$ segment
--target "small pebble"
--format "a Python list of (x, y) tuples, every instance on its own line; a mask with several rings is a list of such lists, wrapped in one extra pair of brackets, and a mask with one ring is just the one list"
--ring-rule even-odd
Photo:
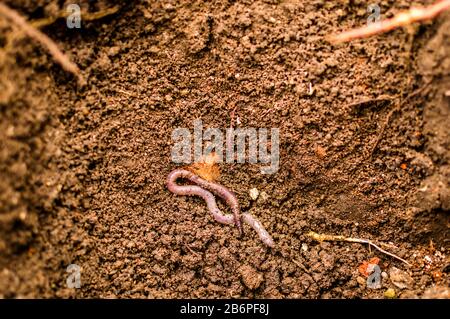
[(27, 212), (25, 211), (21, 211), (19, 214), (19, 219), (23, 221), (25, 221), (25, 220), (27, 216)]
[(264, 202), (265, 201), (269, 198), (269, 195), (264, 191), (263, 190), (260, 194), (260, 200)]
[(308, 247), (306, 243), (302, 243), (301, 247), (302, 251), (306, 252), (308, 249)]
[(252, 200), (256, 200), (258, 198), (259, 194), (259, 192), (257, 188), (252, 188), (251, 190), (250, 188), (249, 194)]
[(370, 274), (367, 279), (367, 288), (372, 289), (379, 289), (382, 287), (381, 284), (381, 271), (380, 267), (376, 264), (369, 264), (368, 269), (368, 273)]
[(366, 285), (366, 279), (360, 276), (358, 276), (356, 280), (357, 280), (358, 284), (363, 287), (367, 286)]
[(392, 299), (396, 297), (396, 293), (394, 289), (392, 288), (387, 289), (384, 293), (384, 297), (387, 298)]
[(384, 279), (388, 279), (389, 277), (387, 273), (383, 271), (381, 274), (382, 278)]

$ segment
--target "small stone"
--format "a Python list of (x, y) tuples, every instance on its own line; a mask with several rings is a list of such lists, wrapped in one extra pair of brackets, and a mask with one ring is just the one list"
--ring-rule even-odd
[(392, 267), (389, 272), (389, 276), (390, 278), (392, 283), (397, 287), (401, 289), (410, 288), (413, 286), (414, 281), (412, 277), (406, 272), (395, 267)]
[(23, 221), (25, 220), (27, 216), (27, 212), (25, 211), (21, 211), (19, 214), (19, 219)]
[(382, 287), (381, 284), (381, 272), (380, 267), (376, 264), (369, 264), (368, 271), (370, 274), (367, 279), (367, 288), (372, 289), (379, 289)]
[(366, 285), (366, 279), (362, 278), (364, 277), (358, 276), (356, 279), (357, 281), (360, 286), (365, 287)]
[(257, 188), (252, 188), (251, 190), (250, 188), (249, 194), (252, 200), (256, 200), (258, 198), (259, 194), (259, 192)]
[(260, 197), (261, 201), (266, 201), (269, 197), (269, 195), (264, 191), (263, 190), (260, 194)]
[(246, 287), (252, 290), (256, 289), (262, 284), (263, 280), (263, 275), (250, 266), (246, 265), (244, 265), (238, 269), (241, 275), (242, 279), (243, 282)]
[(387, 298), (392, 299), (396, 298), (396, 293), (394, 289), (392, 288), (387, 289), (384, 293), (384, 297)]
[(384, 279), (388, 279), (389, 277), (387, 273), (383, 271), (381, 274), (382, 278)]
[(308, 249), (308, 247), (306, 243), (302, 243), (301, 247), (302, 251), (306, 252)]

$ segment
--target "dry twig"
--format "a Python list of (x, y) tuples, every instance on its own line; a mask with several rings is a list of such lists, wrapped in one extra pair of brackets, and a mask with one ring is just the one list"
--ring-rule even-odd
[[(87, 13), (82, 13), (83, 21), (93, 21), (99, 19), (101, 19), (107, 16), (114, 14), (119, 10), (119, 6), (117, 6), (110, 8), (93, 13), (85, 12)], [(44, 27), (52, 24), (56, 21), (61, 18), (66, 18), (71, 14), (66, 11), (63, 11), (53, 17), (44, 18), (32, 21), (30, 23), (33, 27), (38, 28)]]
[(81, 74), (80, 70), (77, 65), (70, 60), (58, 47), (55, 42), (46, 35), (29, 24), (24, 17), (23, 17), (17, 12), (6, 5), (0, 2), (0, 13), (6, 17), (14, 23), (23, 30), (25, 34), (39, 42), (42, 46), (46, 48), (57, 63), (61, 65), (63, 69), (75, 75), (78, 79), (79, 83), (84, 83), (84, 80)]
[(320, 234), (313, 232), (308, 232), (307, 236), (315, 240), (320, 242), (325, 241), (341, 241), (357, 243), (366, 244), (373, 247), (383, 253), (401, 261), (408, 265), (410, 265), (407, 261), (399, 257), (398, 256), (383, 249), (378, 246), (371, 241), (367, 239), (362, 239), (347, 237), (339, 235), (334, 235)]
[(346, 42), (361, 38), (366, 38), (378, 34), (391, 31), (397, 28), (407, 26), (413, 23), (429, 20), (434, 18), (444, 11), (450, 8), (450, 0), (439, 0), (435, 4), (422, 8), (412, 8), (409, 10), (398, 14), (393, 18), (371, 24), (367, 26), (346, 31), (334, 36), (329, 37), (329, 41), (333, 43), (339, 43)]

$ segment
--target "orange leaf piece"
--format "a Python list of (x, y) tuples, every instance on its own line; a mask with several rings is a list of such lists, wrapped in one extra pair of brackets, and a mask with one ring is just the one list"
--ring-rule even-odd
[(380, 260), (379, 258), (375, 257), (373, 257), (367, 261), (363, 261), (363, 262), (358, 268), (359, 271), (361, 275), (365, 276), (363, 277), (368, 277), (370, 274), (368, 270), (370, 264), (375, 265), (379, 264)]
[(220, 175), (220, 170), (217, 164), (218, 159), (218, 155), (214, 152), (209, 154), (200, 162), (195, 163), (185, 168), (194, 173), (204, 179), (208, 181), (214, 181), (219, 179)]

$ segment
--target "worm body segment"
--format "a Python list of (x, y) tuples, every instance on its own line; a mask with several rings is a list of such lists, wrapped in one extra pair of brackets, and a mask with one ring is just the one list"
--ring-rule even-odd
[[(239, 204), (234, 193), (223, 186), (207, 181), (203, 179), (191, 172), (183, 169), (176, 169), (168, 175), (167, 182), (167, 188), (173, 193), (180, 195), (192, 196), (196, 195), (202, 197), (205, 201), (209, 210), (212, 214), (215, 220), (223, 224), (235, 224), (238, 228), (241, 234), (243, 234), (241, 220), (255, 230), (263, 242), (270, 247), (274, 247), (274, 242), (272, 238), (259, 221), (251, 215), (247, 213), (241, 214)], [(217, 206), (213, 193), (223, 199), (230, 207), (234, 215), (224, 215)], [(176, 184), (177, 178), (185, 178), (198, 185), (189, 185), (183, 186)]]

